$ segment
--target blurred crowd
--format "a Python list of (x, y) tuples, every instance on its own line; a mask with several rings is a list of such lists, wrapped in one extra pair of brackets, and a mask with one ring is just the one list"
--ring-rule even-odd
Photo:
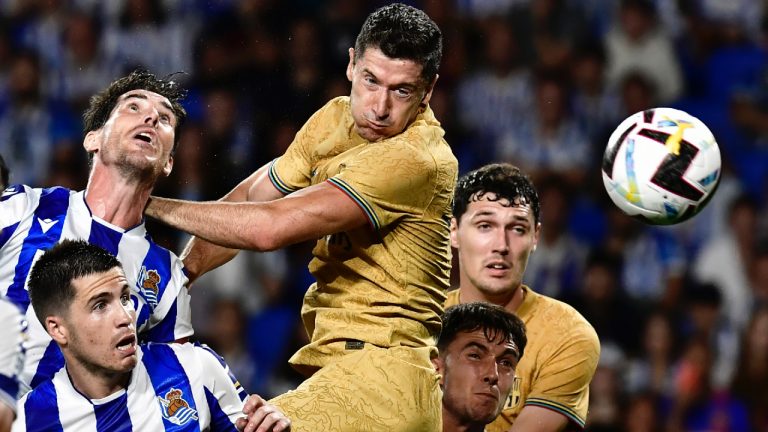
[[(510, 161), (531, 174), (542, 198), (542, 236), (524, 279), (534, 290), (573, 304), (594, 326), (602, 342), (601, 362), (592, 384), (588, 431), (721, 430), (768, 430), (768, 247), (765, 204), (768, 193), (768, 2), (763, 0), (417, 0), (405, 2), (424, 9), (444, 31), (444, 58), (431, 104), (464, 173), (492, 161)], [(350, 92), (344, 73), (354, 38), (366, 15), (385, 0), (111, 0), (3, 0), (0, 4), (0, 151), (12, 171), (11, 183), (83, 189), (87, 180), (87, 161), (82, 147), (81, 114), (90, 96), (127, 71), (142, 66), (159, 75), (173, 74), (191, 90), (185, 106), (190, 114), (177, 151), (172, 175), (157, 186), (156, 195), (199, 200), (218, 199), (253, 170), (283, 153), (302, 123), (329, 98)], [(198, 337), (222, 353), (248, 391), (270, 396), (294, 387), (300, 378), (287, 365), (287, 357), (307, 340), (298, 315), (302, 296), (312, 279), (306, 268), (312, 245), (304, 244), (266, 254), (242, 253), (230, 263), (200, 279), (192, 288), (194, 321)], [(674, 227), (650, 227), (625, 216), (607, 199), (599, 170), (604, 147), (613, 129), (629, 114), (656, 106), (676, 107), (701, 118), (715, 134), (723, 157), (722, 182), (710, 205), (694, 219)], [(156, 223), (148, 228), (157, 241), (178, 252), (188, 238)]]

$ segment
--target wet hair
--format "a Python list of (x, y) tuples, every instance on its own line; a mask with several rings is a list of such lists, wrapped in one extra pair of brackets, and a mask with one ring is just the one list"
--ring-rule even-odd
[[(176, 74), (169, 75), (158, 79), (154, 74), (142, 69), (136, 69), (128, 75), (114, 81), (106, 88), (90, 98), (89, 106), (83, 115), (84, 127), (84, 133), (99, 130), (105, 125), (117, 103), (121, 95), (133, 90), (144, 90), (156, 93), (168, 99), (176, 119), (174, 142), (174, 151), (180, 137), (179, 130), (186, 117), (186, 111), (180, 103), (186, 96), (186, 90), (182, 88), (178, 82), (172, 79)], [(89, 154), (89, 161), (93, 155)]]
[(43, 253), (31, 270), (28, 285), (29, 296), (37, 317), (44, 327), (46, 317), (54, 315), (65, 316), (76, 294), (76, 290), (72, 284), (73, 280), (94, 274), (103, 273), (117, 267), (121, 269), (121, 265), (117, 258), (102, 248), (81, 240), (65, 240)]
[[(455, 190), (452, 211), (453, 216), (458, 222), (470, 203), (484, 199), (491, 201), (507, 200), (511, 206), (529, 205), (533, 212), (535, 225), (540, 222), (540, 203), (538, 194), (530, 178), (515, 166), (507, 163), (498, 163), (483, 166), (464, 175), (459, 179)], [(487, 196), (493, 193), (493, 197)]]
[(488, 341), (494, 341), (500, 337), (502, 343), (512, 342), (518, 349), (519, 355), (518, 360), (522, 358), (527, 341), (525, 326), (521, 319), (512, 313), (497, 305), (481, 302), (471, 302), (448, 307), (442, 317), (442, 329), (437, 344), (439, 351), (444, 352), (460, 333), (470, 333), (481, 329)]
[(413, 60), (422, 66), (421, 78), (428, 84), (432, 82), (436, 75), (441, 61), (442, 51), (442, 35), (440, 29), (423, 11), (401, 3), (395, 3), (377, 9), (369, 15), (363, 25), (355, 43), (355, 62), (359, 59), (368, 47), (379, 48), (388, 58)]
[(1, 154), (0, 157), (0, 190), (4, 189), (8, 186), (10, 174), (10, 172)]

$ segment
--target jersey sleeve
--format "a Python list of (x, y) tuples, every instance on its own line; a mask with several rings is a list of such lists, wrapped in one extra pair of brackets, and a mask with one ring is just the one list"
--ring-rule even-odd
[(196, 345), (195, 349), (202, 364), (204, 373), (204, 383), (206, 398), (211, 414), (211, 431), (232, 430), (238, 418), (244, 417), (243, 407), (247, 394), (236, 378), (234, 377), (224, 359), (206, 345)]
[(24, 317), (15, 305), (0, 298), (0, 403), (5, 403), (15, 411), (20, 387), (19, 382), (19, 376), (22, 371), (24, 363), (24, 350), (23, 345), (26, 335), (26, 322)]
[(539, 406), (555, 411), (564, 415), (572, 422), (584, 429), (588, 409), (589, 395), (589, 386), (597, 366), (600, 350), (599, 341), (594, 332), (585, 332), (564, 338), (567, 342), (556, 348), (544, 362), (525, 402), (525, 406)]
[(31, 189), (23, 185), (11, 185), (3, 191), (0, 197), (0, 249), (4, 246), (15, 232), (24, 215), (31, 211), (33, 203), (33, 198), (31, 195)]
[(337, 123), (338, 119), (336, 114), (337, 108), (335, 101), (331, 101), (314, 114), (310, 118), (301, 128), (284, 154), (272, 162), (269, 169), (269, 178), (273, 185), (282, 193), (286, 195), (310, 185), (312, 177), (312, 154), (318, 150), (314, 147), (325, 139), (334, 130), (327, 125)]
[(358, 154), (356, 158), (347, 162), (345, 167), (336, 175), (327, 181), (349, 196), (364, 212), (371, 226), (378, 231), (407, 215), (422, 215), (434, 196), (437, 173), (437, 164), (429, 155), (421, 152), (413, 145), (407, 142), (407, 135), (394, 141), (373, 144)]

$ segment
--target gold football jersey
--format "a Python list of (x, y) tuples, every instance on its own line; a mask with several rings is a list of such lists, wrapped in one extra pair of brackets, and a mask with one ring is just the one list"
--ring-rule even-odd
[(370, 226), (326, 236), (317, 241), (309, 267), (316, 281), (306, 292), (301, 315), (311, 342), (292, 357), (291, 363), (298, 369), (309, 373), (348, 351), (369, 344), (380, 347), (433, 345), (440, 329), (445, 293), (449, 285), (450, 258), (449, 227), (451, 199), (457, 178), (458, 164), (443, 136), (444, 132), (428, 106), (402, 134), (377, 142), (368, 142), (356, 134), (347, 96), (332, 100), (312, 116), (299, 132), (285, 154), (274, 161), (269, 172), (272, 183), (285, 194), (326, 181), (353, 199), (367, 217)]
[[(589, 394), (589, 385), (596, 369), (600, 353), (599, 339), (592, 326), (573, 307), (555, 299), (538, 294), (526, 286), (521, 286), (525, 293), (523, 302), (515, 313), (526, 325), (527, 344), (522, 358), (517, 367), (513, 387), (502, 412), (497, 419), (486, 427), (487, 432), (500, 432), (508, 430), (525, 405), (539, 406), (561, 413), (580, 428), (584, 427), (588, 410)], [(460, 288), (448, 293), (446, 308), (460, 303)]]

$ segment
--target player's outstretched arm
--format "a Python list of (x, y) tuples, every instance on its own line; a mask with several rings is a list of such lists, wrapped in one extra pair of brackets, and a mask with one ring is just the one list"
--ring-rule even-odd
[[(197, 237), (192, 237), (181, 254), (191, 282), (200, 276), (230, 261), (240, 250), (220, 246)], [(246, 201), (257, 202), (270, 201), (285, 196), (274, 187), (268, 177), (268, 172), (270, 164), (266, 164), (245, 179), (219, 201), (226, 202), (242, 202)]]
[(277, 249), (288, 245), (363, 226), (368, 222), (364, 213), (351, 198), (327, 181), (301, 190), (277, 200), (259, 203), (249, 202), (242, 203), (220, 202), (194, 202), (152, 197), (146, 211), (147, 215), (174, 227), (219, 245), (231, 248), (265, 251)]
[(236, 426), (238, 431), (249, 432), (286, 432), (291, 430), (291, 421), (276, 407), (270, 404), (258, 395), (254, 394), (249, 396), (244, 405), (243, 412), (247, 416), (237, 420)]

